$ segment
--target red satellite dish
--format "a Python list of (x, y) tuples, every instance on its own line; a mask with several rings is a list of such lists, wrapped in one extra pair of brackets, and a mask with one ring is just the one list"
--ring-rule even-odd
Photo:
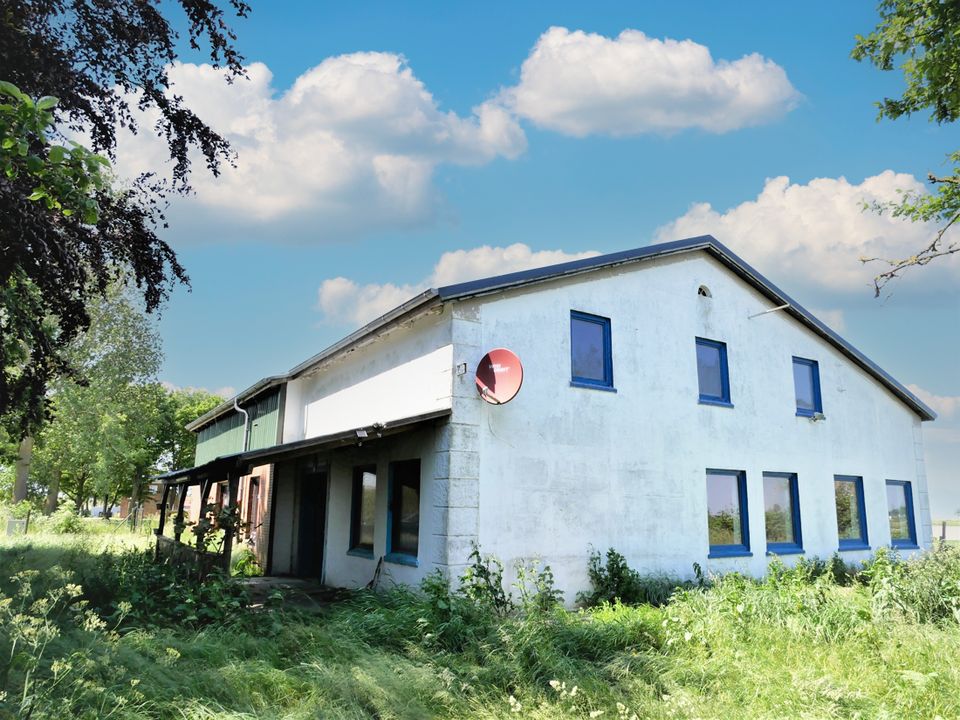
[(516, 354), (506, 348), (497, 348), (487, 353), (479, 363), (476, 372), (476, 386), (482, 399), (489, 403), (496, 405), (507, 403), (514, 398), (520, 389), (523, 379), (523, 369), (520, 361)]

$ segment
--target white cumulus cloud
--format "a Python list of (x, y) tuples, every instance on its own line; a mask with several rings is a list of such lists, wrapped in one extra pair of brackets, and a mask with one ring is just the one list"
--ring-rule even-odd
[(843, 310), (839, 309), (823, 309), (807, 308), (813, 315), (824, 323), (837, 333), (842, 333), (846, 328), (845, 316)]
[(690, 128), (720, 133), (777, 119), (795, 107), (801, 97), (780, 66), (754, 52), (734, 61), (714, 60), (708, 48), (693, 41), (652, 38), (637, 30), (626, 29), (616, 38), (553, 26), (541, 36), (521, 67), (519, 84), (502, 91), (500, 101), (523, 117), (544, 128), (579, 137), (594, 134), (629, 136), (652, 132), (667, 134)]
[(960, 412), (960, 396), (949, 396), (937, 395), (915, 384), (910, 384), (906, 387), (917, 396), (922, 401), (936, 412), (940, 418), (948, 419), (951, 418)]
[[(923, 184), (911, 175), (887, 170), (856, 185), (843, 178), (816, 178), (805, 184), (794, 184), (786, 177), (769, 178), (757, 198), (723, 211), (716, 210), (710, 203), (695, 203), (685, 214), (656, 230), (656, 239), (662, 241), (710, 233), (772, 278), (785, 278), (814, 288), (861, 293), (883, 267), (875, 263), (863, 265), (859, 257), (901, 258), (910, 256), (930, 241), (936, 225), (915, 223), (863, 210), (863, 204), (898, 200), (900, 191), (925, 192)], [(946, 277), (956, 278), (960, 265), (960, 258), (952, 257), (918, 271), (905, 273), (901, 282), (914, 282), (920, 277), (928, 285)]]
[[(467, 118), (440, 109), (437, 101), (400, 55), (378, 52), (362, 52), (331, 57), (299, 76), (287, 92), (277, 93), (269, 67), (255, 62), (247, 68), (248, 78), (226, 84), (222, 72), (207, 65), (177, 63), (170, 71), (173, 88), (200, 117), (229, 140), (237, 154), (236, 168), (225, 167), (219, 179), (203, 171), (201, 161), (192, 177), (196, 193), (194, 203), (240, 222), (264, 222), (297, 214), (315, 219), (313, 232), (317, 237), (381, 226), (403, 226), (429, 218), (437, 202), (432, 177), (438, 164), (478, 165), (499, 157), (514, 158), (526, 149), (526, 138), (516, 119), (503, 107), (491, 101), (478, 105)], [(150, 131), (155, 115), (145, 114), (137, 137), (122, 131), (118, 151), (118, 170), (128, 177), (167, 163), (165, 143)]]
[(326, 279), (319, 288), (317, 306), (327, 320), (362, 325), (401, 304), (423, 290), (490, 276), (503, 274), (595, 256), (595, 251), (569, 253), (559, 250), (535, 251), (525, 244), (518, 243), (505, 247), (483, 246), (468, 250), (460, 250), (443, 253), (430, 274), (423, 282), (412, 284), (359, 284), (345, 277)]

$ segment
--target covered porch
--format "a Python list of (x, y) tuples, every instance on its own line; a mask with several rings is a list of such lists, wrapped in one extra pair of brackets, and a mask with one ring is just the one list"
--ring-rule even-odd
[(229, 572), (231, 557), (242, 540), (253, 550), (264, 575), (301, 578), (315, 582), (323, 580), (325, 555), (330, 525), (337, 529), (350, 520), (351, 507), (343, 505), (342, 492), (331, 492), (331, 459), (383, 456), (384, 439), (404, 434), (412, 436), (443, 423), (450, 411), (444, 410), (271, 447), (219, 457), (196, 467), (169, 472), (157, 478), (162, 484), (155, 555), (158, 560), (190, 565), (201, 578), (215, 570)]

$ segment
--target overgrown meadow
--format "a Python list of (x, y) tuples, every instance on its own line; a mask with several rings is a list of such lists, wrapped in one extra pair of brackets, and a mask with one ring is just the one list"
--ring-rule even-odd
[(113, 532), (34, 535), (0, 541), (0, 718), (526, 718), (960, 718), (960, 547), (943, 547), (921, 559), (903, 562), (883, 550), (865, 567), (850, 568), (837, 561), (805, 561), (792, 570), (776, 563), (761, 583), (738, 576), (705, 577), (681, 587), (662, 578), (641, 578), (613, 551), (592, 558), (590, 569), (595, 588), (580, 599), (590, 607), (572, 612), (560, 608), (548, 568), (523, 567), (519, 585), (505, 589), (497, 561), (476, 554), (459, 590), (452, 593), (440, 576), (432, 576), (419, 588), (357, 593), (317, 611), (296, 610), (275, 596), (262, 606), (250, 607), (245, 590), (228, 577), (199, 586), (169, 567), (153, 565), (146, 549), (150, 537)]

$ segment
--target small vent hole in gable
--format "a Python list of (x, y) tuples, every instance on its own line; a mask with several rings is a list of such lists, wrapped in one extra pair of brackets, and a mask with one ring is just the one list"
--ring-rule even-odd
[(708, 287), (702, 284), (698, 289), (698, 295), (704, 297), (710, 298), (712, 295)]

